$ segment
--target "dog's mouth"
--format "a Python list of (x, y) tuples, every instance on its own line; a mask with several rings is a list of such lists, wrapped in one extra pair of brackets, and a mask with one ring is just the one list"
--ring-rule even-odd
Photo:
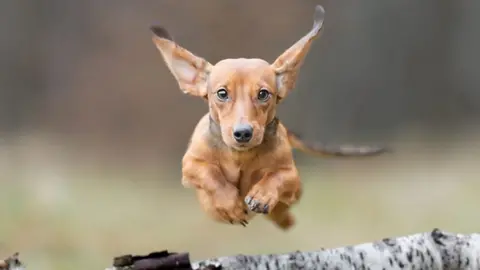
[(236, 144), (231, 147), (238, 151), (245, 151), (250, 149), (250, 146), (248, 144), (244, 143), (239, 143), (241, 144)]
[(235, 144), (230, 144), (230, 147), (234, 150), (240, 152), (244, 151), (248, 151), (255, 147), (255, 145), (251, 143), (233, 143)]

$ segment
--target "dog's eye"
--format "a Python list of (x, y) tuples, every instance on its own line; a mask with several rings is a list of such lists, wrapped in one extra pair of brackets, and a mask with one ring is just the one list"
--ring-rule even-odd
[(265, 89), (261, 89), (258, 93), (257, 98), (259, 101), (263, 101), (263, 102), (268, 100), (269, 99), (271, 95), (269, 91)]
[(221, 89), (217, 90), (216, 94), (218, 99), (222, 101), (224, 101), (228, 100), (228, 92), (223, 88), (219, 88)]

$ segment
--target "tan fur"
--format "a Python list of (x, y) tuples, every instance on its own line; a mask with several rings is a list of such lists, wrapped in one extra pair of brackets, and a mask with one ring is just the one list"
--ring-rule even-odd
[[(288, 49), (271, 64), (261, 59), (224, 59), (213, 65), (178, 45), (164, 28), (155, 26), (151, 28), (154, 33), (153, 41), (160, 52), (182, 91), (188, 94), (204, 98), (209, 103), (209, 112), (201, 118), (194, 131), (187, 150), (182, 161), (183, 186), (196, 188), (198, 199), (204, 210), (214, 219), (218, 221), (244, 225), (257, 213), (262, 213), (281, 229), (288, 229), (296, 222), (288, 209), (300, 199), (302, 192), (301, 182), (293, 158), (292, 149), (296, 148), (309, 153), (326, 155), (365, 156), (382, 152), (382, 148), (353, 148), (349, 151), (316, 145), (312, 146), (306, 144), (296, 135), (285, 128), (276, 117), (276, 106), (294, 87), (298, 72), (312, 42), (319, 34), (323, 24), (324, 9), (317, 5), (312, 30)], [(253, 128), (253, 134), (248, 142), (239, 142), (232, 136), (235, 125), (248, 124)], [(217, 95), (218, 90), (223, 90), (229, 95), (224, 99)], [(268, 99), (262, 99), (259, 93), (263, 90), (269, 92)]]

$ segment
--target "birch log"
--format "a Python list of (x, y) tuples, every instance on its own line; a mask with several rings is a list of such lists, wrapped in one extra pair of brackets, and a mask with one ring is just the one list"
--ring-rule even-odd
[(115, 258), (113, 267), (105, 270), (144, 270), (167, 269), (193, 269), (197, 270), (218, 269), (226, 270), (241, 269), (263, 269), (267, 270), (282, 269), (312, 269), (333, 270), (354, 269), (371, 270), (406, 269), (427, 270), (480, 270), (480, 234), (456, 234), (434, 229), (433, 231), (395, 238), (386, 238), (378, 241), (356, 245), (330, 249), (322, 249), (315, 251), (298, 251), (282, 254), (254, 255), (238, 255), (219, 257), (190, 263), (188, 253), (170, 253), (166, 251), (154, 253), (144, 256), (136, 256), (128, 255)]
[(10, 256), (5, 259), (1, 260), (0, 261), (0, 270), (25, 270), (25, 268), (23, 264), (19, 259), (19, 253), (17, 252)]

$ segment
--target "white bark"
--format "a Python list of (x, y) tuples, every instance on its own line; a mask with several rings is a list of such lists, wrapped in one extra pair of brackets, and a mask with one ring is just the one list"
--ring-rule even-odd
[(436, 229), (430, 232), (395, 238), (386, 238), (382, 240), (358, 245), (333, 249), (322, 249), (318, 251), (306, 252), (294, 252), (286, 254), (273, 255), (235, 256), (218, 258), (192, 263), (193, 269), (200, 269), (207, 265), (221, 265), (223, 269), (345, 269), (369, 269), (373, 270), (392, 269), (439, 269), (480, 269), (480, 234), (465, 235), (448, 233)]
[[(471, 234), (467, 235), (448, 233), (435, 228), (432, 232), (422, 233), (396, 238), (388, 238), (378, 241), (351, 246), (329, 249), (321, 249), (317, 251), (303, 252), (298, 251), (284, 254), (256, 255), (239, 255), (220, 257), (199, 261), (191, 263), (191, 269), (199, 270), (204, 269), (220, 269), (224, 270), (239, 269), (323, 269), (328, 270), (359, 269), (382, 270), (392, 269), (441, 270), (480, 269), (480, 234)], [(131, 269), (135, 270), (146, 269), (175, 269), (173, 268), (117, 268), (113, 267), (106, 270), (120, 270)], [(183, 260), (188, 260), (188, 253), (167, 256), (184, 256)]]
[(14, 253), (14, 254), (3, 260), (0, 260), (0, 270), (25, 270), (25, 268), (23, 264), (19, 259), (19, 255), (18, 253)]

